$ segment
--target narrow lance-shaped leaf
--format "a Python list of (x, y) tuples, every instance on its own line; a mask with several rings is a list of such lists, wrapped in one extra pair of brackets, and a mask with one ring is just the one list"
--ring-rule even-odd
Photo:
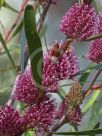
[(26, 136), (34, 136), (34, 131), (28, 131), (27, 133), (26, 131)]
[(89, 120), (88, 129), (90, 128), (91, 130), (92, 128), (91, 129), (90, 126), (94, 128), (95, 129), (94, 127), (96, 123), (98, 123), (100, 112), (99, 102), (97, 101), (96, 100), (92, 106), (91, 113), (91, 115)]
[(88, 73), (95, 69), (95, 70), (99, 70), (102, 69), (102, 64), (96, 64), (98, 65), (90, 66), (89, 68), (89, 66), (83, 70), (80, 71), (74, 75), (72, 76), (76, 76), (86, 73)]
[(3, 6), (5, 1), (4, 0), (0, 0), (0, 8)]
[(102, 35), (94, 35), (96, 36), (92, 36), (86, 39), (85, 41), (90, 41), (102, 38)]
[(21, 22), (17, 27), (15, 31), (14, 32), (13, 31), (12, 38), (16, 36), (21, 30), (22, 32), (23, 25), (23, 21), (21, 21)]
[(97, 5), (96, 0), (93, 0), (93, 6), (95, 7), (97, 15), (98, 13), (99, 15), (99, 10)]
[(37, 32), (36, 29), (35, 13), (33, 7), (29, 5), (28, 5), (25, 10), (24, 17), (24, 25), (26, 37), (28, 45), (29, 53), (31, 64), (33, 77), (35, 81), (37, 87), (41, 89), (40, 86), (41, 86), (42, 78), (42, 72), (43, 54), (41, 41)]
[(20, 12), (15, 9), (5, 1), (3, 5), (4, 7), (14, 12), (18, 13)]
[(81, 85), (85, 85), (84, 84), (88, 77), (90, 73), (91, 72), (86, 72), (88, 73), (83, 73), (81, 77), (79, 79), (80, 84), (81, 82)]
[(14, 68), (16, 69), (16, 66), (13, 60), (11, 55), (10, 54), (6, 44), (0, 32), (0, 41), (5, 50), (5, 51), (7, 54)]
[(100, 122), (98, 122), (94, 127), (93, 129), (98, 129), (100, 126)]
[[(100, 128), (98, 127), (99, 125), (99, 121), (98, 123), (99, 119), (100, 111), (99, 105), (99, 101), (95, 101), (93, 105), (89, 108), (88, 117), (89, 115), (88, 121), (86, 118), (87, 122), (86, 120), (84, 127), (83, 125), (83, 130), (94, 129)], [(84, 122), (84, 121), (83, 120), (83, 122)]]
[(95, 90), (93, 94), (84, 107), (82, 111), (83, 112), (87, 112), (87, 111), (94, 103), (99, 95), (101, 91), (102, 90)]
[[(81, 84), (81, 85), (85, 85), (84, 84), (87, 80), (90, 74), (90, 72), (85, 72), (87, 73), (84, 73), (80, 76), (79, 81)], [(87, 68), (88, 70), (88, 68), (89, 66), (89, 68), (93, 66), (94, 65), (90, 64)]]
[(64, 135), (62, 136), (67, 135), (91, 135), (102, 134), (102, 129), (95, 129), (91, 130), (84, 131), (70, 132), (54, 132), (51, 134), (60, 135)]
[[(23, 28), (21, 35), (21, 42), (20, 51), (21, 49), (20, 62), (21, 72), (23, 73), (27, 65), (29, 57), (29, 54), (27, 44), (25, 33), (25, 32)], [(26, 58), (26, 56), (27, 56), (27, 57)], [(26, 62), (26, 63), (25, 64), (25, 62)]]
[[(98, 122), (93, 129), (98, 129), (100, 126), (100, 122)], [(93, 135), (89, 135), (91, 136), (95, 136), (94, 133)]]

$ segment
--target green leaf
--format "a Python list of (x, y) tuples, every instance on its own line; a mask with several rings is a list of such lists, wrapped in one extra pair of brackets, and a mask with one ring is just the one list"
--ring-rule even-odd
[(91, 72), (93, 70), (98, 70), (102, 69), (102, 64), (97, 64), (99, 65), (91, 66), (89, 68), (89, 66), (83, 70), (80, 71), (73, 76), (76, 76), (81, 75), (82, 74)]
[(7, 93), (6, 91), (1, 93), (0, 94), (0, 105), (5, 105), (5, 103), (9, 100), (11, 92), (10, 94), (10, 92), (11, 88), (7, 90)]
[(34, 136), (34, 131), (28, 131), (27, 134), (27, 136)]
[[(100, 122), (99, 122), (95, 125), (94, 129), (98, 129), (100, 126)], [(89, 135), (92, 136), (96, 136), (94, 135)]]
[(11, 55), (10, 54), (6, 44), (0, 32), (0, 41), (5, 50), (5, 51), (7, 54), (12, 64), (15, 69), (17, 68), (13, 60)]
[(81, 123), (79, 127), (81, 127), (79, 129), (80, 131), (84, 131), (90, 129), (94, 129), (98, 128), (99, 124), (98, 122), (100, 113), (99, 102), (99, 98), (97, 102), (96, 100), (93, 105), (92, 105), (88, 111), (88, 112), (85, 113), (82, 119)]
[(94, 129), (92, 130), (83, 131), (71, 132), (54, 132), (51, 134), (60, 135), (91, 135), (102, 134), (102, 129)]
[(83, 86), (88, 77), (90, 73), (91, 72), (86, 72), (88, 73), (83, 73), (81, 77), (80, 76), (79, 81), (81, 84)]
[(94, 103), (98, 97), (101, 91), (99, 90), (95, 90), (93, 94), (86, 104), (82, 110), (83, 113), (87, 112), (87, 111)]
[(94, 129), (96, 129), (100, 127), (100, 122), (98, 122), (94, 127)]
[(96, 36), (92, 36), (86, 39), (85, 41), (90, 41), (102, 38), (102, 35), (94, 35)]
[(37, 32), (36, 29), (35, 13), (33, 7), (29, 5), (28, 5), (25, 10), (24, 17), (24, 25), (26, 37), (28, 45), (29, 53), (31, 64), (33, 76), (34, 79), (37, 87), (41, 89), (40, 86), (41, 86), (42, 78), (42, 70), (43, 58), (43, 54), (41, 41)]
[[(79, 79), (79, 82), (81, 82), (81, 86), (82, 84), (83, 86), (86, 81), (90, 73), (90, 71), (89, 72), (83, 73)], [(90, 67), (94, 66), (91, 64), (86, 68), (88, 69), (89, 68), (90, 69)]]
[[(89, 76), (90, 72), (89, 70), (88, 72), (84, 73), (83, 72), (79, 79), (79, 81), (81, 84), (83, 86)], [(88, 64), (90, 65), (86, 68), (89, 69), (93, 67), (93, 64)]]
[(3, 7), (4, 5), (4, 7), (9, 9), (10, 10), (14, 12), (18, 13), (20, 12), (15, 9), (10, 5), (6, 2), (5, 1)]
[(3, 6), (5, 1), (4, 0), (0, 0), (0, 8)]
[(95, 7), (97, 15), (98, 13), (99, 15), (99, 10), (97, 5), (96, 0), (93, 0), (93, 6)]
[(100, 113), (100, 109), (99, 104), (96, 100), (93, 105), (92, 105), (90, 117), (88, 122), (87, 129), (91, 129), (93, 128), (96, 129), (93, 127), (96, 127), (95, 124), (98, 123)]
[(13, 32), (12, 37), (14, 37), (22, 30), (23, 26), (23, 21), (21, 21), (21, 22), (17, 27), (15, 31)]

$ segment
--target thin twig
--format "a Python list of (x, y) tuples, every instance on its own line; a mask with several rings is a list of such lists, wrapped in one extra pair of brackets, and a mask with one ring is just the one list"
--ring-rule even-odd
[(47, 13), (50, 6), (52, 2), (52, 0), (49, 0), (47, 5), (45, 7), (42, 14), (37, 26), (37, 29), (38, 33), (39, 33), (42, 27)]
[(17, 16), (17, 17), (14, 22), (10, 29), (7, 33), (5, 37), (5, 42), (8, 42), (8, 40), (12, 32), (16, 26), (24, 10), (26, 5), (29, 0), (24, 0), (22, 4), (18, 15)]
[[(4, 68), (0, 69), (0, 72), (5, 72), (16, 68), (14, 67), (7, 67), (9, 68)], [(15, 67), (18, 68), (18, 66)]]
[(85, 96), (86, 97), (90, 95), (93, 91), (100, 90), (102, 89), (102, 84), (99, 85), (95, 86), (94, 86), (89, 90), (86, 91)]
[(90, 90), (93, 86), (95, 82), (99, 76), (102, 70), (98, 70), (94, 73), (93, 77), (88, 85), (87, 89), (83, 87), (83, 95), (86, 95), (87, 91), (85, 90)]
[(4, 26), (1, 20), (0, 19), (0, 24), (3, 31), (5, 34), (5, 30), (6, 31)]
[(49, 132), (46, 136), (52, 136), (53, 135), (51, 132), (52, 132), (56, 132), (58, 129), (66, 123), (66, 115), (63, 115), (63, 116), (54, 126), (51, 131), (50, 133)]

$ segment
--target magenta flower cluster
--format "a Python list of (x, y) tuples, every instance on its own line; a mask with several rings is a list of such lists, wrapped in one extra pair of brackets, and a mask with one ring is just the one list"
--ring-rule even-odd
[(39, 95), (38, 90), (35, 86), (35, 84), (32, 77), (31, 68), (29, 67), (27, 67), (24, 73), (17, 76), (16, 79), (13, 91), (14, 91), (13, 99), (20, 100), (20, 101), (28, 104), (32, 104), (37, 100)]
[(95, 9), (91, 7), (88, 5), (83, 4), (81, 5), (77, 3), (75, 5), (70, 8), (62, 18), (61, 22), (60, 20), (60, 24), (59, 28), (63, 33), (69, 37), (71, 37), (76, 40), (84, 40), (90, 36), (93, 36), (91, 35), (95, 34), (96, 30), (96, 14)]
[[(79, 68), (78, 59), (74, 51), (74, 48), (70, 47), (70, 49), (64, 53), (64, 55), (59, 57), (56, 63), (54, 63), (51, 59), (52, 56), (51, 56), (49, 52), (51, 51), (45, 53), (44, 56), (44, 62), (43, 75), (43, 79), (42, 83), (46, 90), (50, 92), (56, 92), (58, 89), (58, 81), (65, 79), (71, 79), (74, 75), (75, 74), (79, 71)], [(60, 48), (63, 46), (62, 44)]]
[(102, 12), (100, 12), (98, 16), (98, 33), (101, 34), (102, 34)]
[[(58, 59), (57, 63), (53, 63), (51, 59), (51, 56), (49, 52), (47, 52), (44, 54), (44, 58), (43, 75), (43, 79), (42, 84), (44, 87), (44, 91), (47, 92), (57, 92), (58, 90), (58, 81), (62, 80), (63, 79), (68, 79), (70, 78), (79, 71), (79, 69), (78, 60), (74, 52), (74, 50), (72, 47), (71, 49)], [(20, 75), (17, 76), (14, 87), (14, 93), (13, 98), (17, 100), (21, 101), (25, 103), (30, 104), (34, 103), (38, 98), (39, 94), (39, 90), (36, 87), (33, 80), (32, 76), (31, 67), (27, 67), (24, 73)]]
[(31, 107), (27, 108), (24, 118), (26, 120), (27, 128), (35, 128), (37, 134), (38, 133), (43, 133), (49, 130), (50, 131), (52, 125), (53, 125), (56, 113), (55, 110), (56, 112), (56, 106), (55, 101), (52, 97), (51, 99), (51, 96), (47, 94), (48, 95), (46, 95), (42, 98), (35, 104), (34, 103)]
[[(40, 92), (38, 88), (36, 86), (32, 76), (32, 71), (30, 66), (28, 66), (24, 72), (24, 73), (18, 75), (16, 79), (13, 91), (14, 93), (12, 97), (15, 100), (20, 101), (26, 104), (27, 104), (27, 108), (25, 112), (25, 115), (23, 116), (24, 120), (23, 120), (26, 127), (28, 129), (36, 128), (37, 134), (38, 132), (42, 133), (49, 130), (54, 122), (56, 113), (56, 103), (54, 99), (48, 94), (50, 93), (57, 92), (59, 87), (58, 85), (58, 81), (71, 78), (79, 71), (79, 67), (78, 60), (72, 47), (70, 47), (70, 49), (63, 54), (63, 55), (59, 57), (56, 63), (53, 62), (51, 58), (52, 58), (50, 51), (51, 49), (47, 52), (44, 53), (43, 64), (43, 76), (42, 85), (44, 89), (44, 96), (40, 97)], [(63, 46), (61, 45), (60, 44), (61, 47), (60, 48)]]
[(20, 116), (19, 112), (15, 110), (10, 106), (7, 105), (7, 106), (0, 108), (0, 136), (21, 136), (21, 135), (23, 132), (23, 120)]
[[(67, 47), (65, 51), (65, 44), (64, 42), (57, 45), (58, 49), (56, 52), (56, 50), (51, 54), (52, 48), (54, 49), (53, 44), (50, 50), (45, 52), (43, 56), (42, 77), (41, 89), (37, 88), (34, 80), (32, 76), (32, 71), (31, 66), (27, 66), (24, 72), (18, 75), (15, 81), (13, 93), (10, 99), (22, 102), (25, 106), (22, 114), (11, 106), (6, 105), (6, 106), (0, 108), (0, 136), (20, 136), (26, 131), (34, 129), (36, 134), (43, 134), (51, 130), (52, 126), (55, 124), (56, 120), (60, 119), (65, 113), (67, 122), (74, 124), (78, 124), (81, 120), (81, 112), (80, 105), (83, 100), (82, 94), (81, 96), (74, 87), (75, 95), (72, 92), (69, 97), (73, 96), (73, 98), (63, 101), (62, 102), (58, 109), (57, 108), (56, 100), (52, 97), (51, 93), (57, 93), (60, 87), (59, 82), (60, 80), (71, 79), (75, 79), (74, 75), (79, 71), (79, 66), (78, 59), (74, 51), (74, 49), (71, 45), (67, 43)], [(100, 13), (97, 20), (95, 9), (89, 4), (93, 1), (89, 0), (83, 0), (86, 2), (83, 4), (79, 4), (77, 3), (68, 10), (64, 16), (63, 16), (59, 26), (60, 31), (64, 33), (68, 38), (73, 39), (70, 41), (78, 40), (82, 41), (93, 35), (97, 32), (98, 34), (102, 33), (102, 13)], [(98, 39), (91, 42), (87, 55), (88, 59), (97, 63), (102, 63), (102, 39)], [(71, 106), (73, 102), (77, 106)], [(80, 102), (77, 102), (79, 97)], [(79, 89), (80, 93), (81, 91), (80, 87)], [(73, 100), (71, 104), (70, 100)], [(55, 56), (52, 55), (53, 53)], [(52, 60), (55, 59), (55, 61)]]
[[(97, 63), (101, 63), (102, 61), (102, 38), (98, 39), (97, 39), (93, 41), (90, 43), (87, 55), (87, 58), (92, 61)], [(98, 24), (97, 28), (99, 29), (95, 30), (99, 33), (97, 34), (102, 34), (102, 12), (100, 12), (98, 18), (97, 16), (98, 20)]]
[(90, 60), (94, 62), (98, 63), (102, 62), (102, 39), (96, 39), (98, 40), (94, 40), (93, 43), (92, 41), (89, 47), (87, 56), (89, 60)]

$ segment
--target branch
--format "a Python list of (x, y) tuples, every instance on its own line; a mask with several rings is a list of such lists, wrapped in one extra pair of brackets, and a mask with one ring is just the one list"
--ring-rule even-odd
[(8, 42), (8, 40), (12, 32), (16, 26), (24, 10), (26, 5), (29, 0), (24, 0), (22, 4), (18, 15), (17, 16), (17, 17), (14, 22), (14, 23), (11, 27), (9, 31), (7, 33), (5, 37), (5, 42)]
[(98, 85), (96, 85), (91, 88), (91, 89), (86, 91), (85, 96), (86, 98), (88, 96), (94, 91), (102, 89), (102, 84)]
[(46, 15), (52, 2), (52, 0), (49, 0), (47, 5), (45, 7), (39, 20), (37, 25), (37, 29), (38, 33), (39, 33), (42, 27), (45, 20)]
[(85, 96), (87, 93), (86, 89), (87, 90), (91, 90), (91, 89), (93, 86), (95, 82), (99, 76), (102, 70), (101, 68), (101, 70), (97, 70), (94, 74), (93, 77), (89, 83), (87, 89), (83, 87), (83, 95)]
[[(66, 115), (62, 115), (64, 116), (58, 121), (58, 124), (57, 122), (53, 128), (52, 128), (51, 132), (55, 132), (62, 126), (66, 123)], [(52, 136), (54, 134), (51, 133), (49, 133), (45, 136)]]

